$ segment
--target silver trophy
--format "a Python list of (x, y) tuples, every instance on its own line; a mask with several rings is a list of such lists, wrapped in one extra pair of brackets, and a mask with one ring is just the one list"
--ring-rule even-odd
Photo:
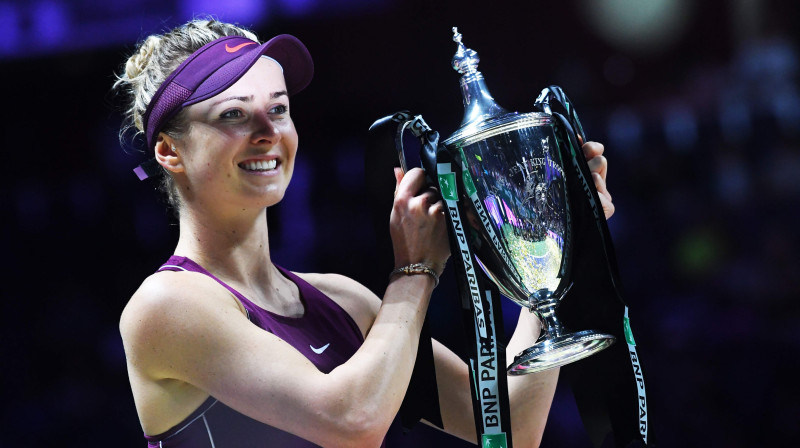
[[(611, 345), (615, 336), (592, 330), (569, 331), (559, 322), (556, 313), (560, 301), (569, 297), (570, 284), (568, 272), (571, 253), (571, 236), (570, 201), (565, 176), (566, 166), (559, 146), (569, 144), (563, 134), (556, 131), (558, 119), (551, 112), (549, 100), (554, 97), (560, 100), (567, 99), (559, 88), (553, 87), (544, 90), (534, 105), (538, 112), (525, 113), (507, 112), (495, 102), (485, 85), (482, 74), (477, 70), (479, 59), (476, 52), (464, 46), (457, 29), (453, 28), (457, 51), (453, 59), (453, 68), (463, 75), (460, 80), (465, 112), (460, 128), (441, 143), (461, 166), (463, 186), (462, 198), (466, 203), (466, 221), (472, 230), (476, 262), (504, 295), (537, 315), (543, 324), (541, 335), (535, 344), (518, 355), (507, 371), (512, 375), (531, 373), (567, 364), (582, 359)], [(576, 127), (581, 127), (572, 109)]]

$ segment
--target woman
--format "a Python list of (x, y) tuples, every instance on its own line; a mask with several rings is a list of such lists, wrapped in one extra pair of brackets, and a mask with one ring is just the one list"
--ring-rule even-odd
[[(299, 140), (290, 115), (289, 98), (309, 83), (314, 69), (306, 48), (292, 36), (279, 36), (262, 45), (248, 30), (211, 20), (196, 20), (160, 36), (150, 36), (131, 57), (116, 84), (130, 96), (129, 122), (144, 135), (162, 173), (162, 184), (178, 214), (181, 234), (172, 258), (143, 282), (123, 311), (120, 324), (137, 412), (150, 446), (168, 447), (285, 446), (380, 446), (406, 394), (428, 301), (449, 256), (442, 204), (419, 169), (395, 173), (397, 183), (390, 223), (396, 267), (382, 300), (352, 279), (333, 274), (296, 274), (275, 265), (270, 259), (266, 210), (281, 200), (292, 175)], [(466, 440), (476, 442), (467, 366), (452, 352), (434, 340), (434, 358), (444, 430)], [(517, 446), (535, 446), (539, 444), (557, 379), (557, 369), (543, 373), (509, 378), (514, 441)], [(509, 359), (535, 341), (540, 325), (532, 314), (524, 311), (508, 347)], [(583, 145), (610, 216), (613, 208), (605, 190), (605, 162), (600, 144)]]

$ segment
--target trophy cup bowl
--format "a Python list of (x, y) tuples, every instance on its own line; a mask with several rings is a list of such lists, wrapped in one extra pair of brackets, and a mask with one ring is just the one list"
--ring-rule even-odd
[(462, 166), (462, 177), (467, 197), (467, 221), (473, 232), (473, 243), (477, 263), (503, 294), (514, 302), (535, 312), (542, 322), (542, 333), (536, 344), (516, 357), (508, 372), (513, 375), (536, 372), (582, 359), (610, 345), (615, 340), (613, 336), (590, 330), (567, 333), (556, 317), (556, 309), (571, 287), (565, 279), (570, 256), (571, 230), (570, 210), (564, 170), (552, 116), (535, 112), (524, 114), (506, 114), (483, 122), (461, 133), (457, 133), (442, 143), (456, 155)]
[(461, 127), (442, 143), (461, 165), (468, 222), (473, 232), (472, 242), (477, 263), (503, 294), (511, 300), (537, 314), (542, 323), (542, 331), (536, 343), (518, 355), (507, 371), (513, 376), (540, 371), (577, 361), (609, 346), (614, 342), (614, 336), (593, 330), (568, 332), (557, 319), (556, 310), (560, 301), (566, 297), (571, 285), (569, 278), (572, 225), (570, 215), (570, 203), (560, 145), (569, 144), (556, 130), (556, 120), (545, 106), (545, 112), (509, 113), (495, 103), (484, 83), (482, 74), (477, 70), (478, 54), (462, 45), (460, 35), (454, 27), (454, 39), (458, 44), (458, 50), (453, 60), (453, 67), (462, 74), (461, 85), (465, 114)]

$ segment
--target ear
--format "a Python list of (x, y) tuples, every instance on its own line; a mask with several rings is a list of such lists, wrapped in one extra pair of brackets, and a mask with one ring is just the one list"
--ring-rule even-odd
[(162, 132), (159, 136), (154, 149), (155, 151), (155, 157), (158, 163), (167, 170), (174, 173), (183, 172), (184, 168), (182, 162), (182, 158), (180, 155), (173, 139)]

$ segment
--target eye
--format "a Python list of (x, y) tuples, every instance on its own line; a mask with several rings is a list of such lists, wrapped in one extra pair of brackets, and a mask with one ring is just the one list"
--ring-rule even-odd
[(224, 112), (220, 114), (220, 118), (225, 119), (233, 119), (242, 117), (243, 115), (242, 111), (238, 109), (233, 109)]
[(288, 108), (286, 105), (280, 104), (270, 109), (269, 113), (272, 114), (284, 114), (288, 112)]

